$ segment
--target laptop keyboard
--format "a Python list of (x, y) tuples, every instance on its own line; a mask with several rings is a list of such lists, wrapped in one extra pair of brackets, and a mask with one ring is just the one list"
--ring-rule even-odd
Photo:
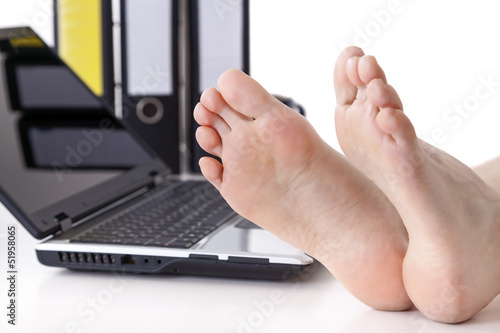
[(171, 183), (154, 190), (147, 194), (145, 199), (126, 210), (71, 240), (76, 243), (96, 243), (134, 245), (177, 248), (189, 248), (225, 222), (229, 217), (234, 216), (234, 212), (211, 184), (203, 181), (191, 181), (189, 182), (181, 182), (173, 188)]

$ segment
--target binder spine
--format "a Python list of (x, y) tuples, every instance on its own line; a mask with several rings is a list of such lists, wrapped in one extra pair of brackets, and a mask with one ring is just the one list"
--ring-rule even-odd
[(178, 50), (179, 40), (178, 13), (180, 0), (120, 0), (121, 22), (121, 79), (123, 114), (123, 118), (153, 149), (176, 174), (180, 171), (179, 146), (179, 59)]
[[(190, 7), (189, 12), (190, 44), (190, 103), (188, 108), (191, 114), (194, 107), (199, 100), (202, 92), (211, 86), (216, 86), (219, 76), (226, 70), (233, 68), (239, 69), (249, 74), (250, 69), (249, 52), (249, 0), (228, 1), (212, 0), (189, 0)], [(196, 141), (195, 134), (198, 125), (191, 115), (190, 124), (190, 146), (193, 158), (189, 162), (193, 171), (197, 174), (201, 172), (198, 165), (198, 160), (203, 156), (209, 155), (202, 150)]]
[(97, 96), (102, 97), (110, 106), (114, 106), (113, 50), (112, 13), (111, 1), (91, 0), (84, 1), (74, 0), (68, 0), (62, 1), (54, 0), (54, 37), (56, 50), (60, 56)]

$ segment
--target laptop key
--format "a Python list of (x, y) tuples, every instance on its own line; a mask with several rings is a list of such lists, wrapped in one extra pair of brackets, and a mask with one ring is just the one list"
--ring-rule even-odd
[(173, 248), (188, 248), (192, 246), (194, 244), (191, 242), (176, 241), (166, 246), (166, 247)]
[(133, 238), (128, 244), (137, 245), (145, 245), (149, 242), (152, 241), (152, 238), (145, 238), (135, 237), (137, 238)]
[(159, 237), (144, 245), (151, 246), (163, 246), (161, 247), (167, 246), (173, 242), (177, 240), (177, 238), (175, 237), (171, 237), (161, 236), (163, 237)]
[(188, 243), (189, 242), (193, 244), (197, 242), (199, 239), (195, 237), (185, 237), (180, 241)]
[(191, 238), (198, 239), (204, 236), (206, 234), (198, 233), (189, 233), (185, 236), (188, 238)]
[(205, 221), (202, 222), (202, 225), (207, 226), (219, 226), (224, 223), (227, 217), (234, 215), (234, 213), (230, 208), (228, 209), (224, 209), (215, 214)]

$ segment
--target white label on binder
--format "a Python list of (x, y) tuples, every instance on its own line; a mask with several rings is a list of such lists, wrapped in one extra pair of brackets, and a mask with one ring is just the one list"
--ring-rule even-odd
[(127, 91), (130, 96), (159, 95), (172, 95), (174, 90), (173, 83), (173, 71), (172, 28), (172, 0), (126, 0), (126, 21), (121, 24), (126, 26), (126, 50), (128, 86)]
[(242, 0), (233, 0), (229, 1), (217, 0), (198, 0), (199, 30), (199, 52), (200, 84), (199, 88), (201, 92), (210, 87), (215, 86), (220, 75), (225, 71), (232, 68), (243, 69), (244, 65), (244, 8)]

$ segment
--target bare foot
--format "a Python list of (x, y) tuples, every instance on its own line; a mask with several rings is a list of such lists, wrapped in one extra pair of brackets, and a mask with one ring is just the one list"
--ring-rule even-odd
[(407, 247), (407, 234), (400, 218), (393, 206), (377, 187), (349, 163), (346, 158), (327, 145), (318, 135), (306, 119), (274, 98), (255, 81), (245, 74), (236, 70), (229, 70), (220, 77), (218, 84), (220, 92), (213, 88), (206, 90), (194, 111), (195, 118), (201, 126), (196, 133), (197, 139), (203, 149), (222, 158), (223, 165), (211, 158), (200, 159), (201, 171), (237, 212), (322, 262), (352, 294), (372, 308), (387, 310), (401, 310), (412, 306), (402, 283), (402, 263)]
[(402, 104), (395, 90), (387, 84), (384, 73), (372, 56), (364, 56), (360, 49), (348, 47), (336, 65), (335, 84), (338, 97), (336, 115), (337, 134), (342, 148), (349, 159), (382, 189), (400, 213), (409, 234), (409, 247), (404, 262), (403, 275), (405, 287), (412, 301), (428, 317), (441, 322), (454, 323), (470, 319), (500, 293), (500, 195), (483, 181), (469, 168), (449, 155), (419, 140), (411, 123), (402, 110)]

